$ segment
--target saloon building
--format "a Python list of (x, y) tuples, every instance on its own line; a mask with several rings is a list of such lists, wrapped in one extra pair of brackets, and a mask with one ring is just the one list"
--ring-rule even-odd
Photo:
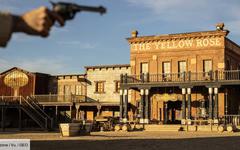
[(192, 124), (194, 120), (208, 120), (214, 123), (218, 123), (219, 119), (231, 114), (236, 115), (240, 113), (240, 98), (239, 94), (240, 90), (240, 47), (227, 37), (229, 31), (223, 29), (223, 25), (221, 24), (213, 31), (208, 31), (173, 34), (168, 34), (152, 36), (138, 36), (138, 31), (133, 31), (131, 37), (127, 39), (130, 46), (130, 58), (131, 74), (121, 76), (121, 88), (123, 95), (120, 96), (121, 112), (121, 117), (123, 121), (131, 120), (127, 114), (127, 105), (128, 99), (123, 96), (131, 91), (131, 103), (138, 108), (132, 112), (139, 117), (140, 123), (149, 123), (180, 124)]

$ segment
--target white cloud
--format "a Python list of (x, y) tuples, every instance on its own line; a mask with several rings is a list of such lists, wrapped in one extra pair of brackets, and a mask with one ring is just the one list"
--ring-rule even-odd
[(12, 61), (11, 60), (1, 59), (0, 57), (0, 72), (6, 71), (7, 70), (13, 67), (18, 67), (31, 72), (39, 72), (51, 74), (58, 74), (63, 73), (63, 71), (66, 66), (64, 62), (59, 59), (46, 59), (42, 58), (32, 59), (20, 59)]
[(136, 7), (147, 10), (147, 11), (152, 13), (140, 21), (143, 23), (148, 23), (150, 20), (150, 23), (157, 22), (162, 22), (165, 24), (170, 24), (171, 28), (175, 26), (177, 27), (179, 26), (183, 28), (194, 28), (198, 30), (205, 30), (209, 28), (214, 29), (214, 25), (219, 22), (225, 22), (226, 27), (230, 30), (232, 34), (236, 34), (240, 35), (240, 31), (236, 30), (239, 28), (240, 12), (240, 0), (233, 0), (229, 1), (223, 0), (197, 0), (199, 1), (193, 0), (126, 0), (132, 7)]
[(96, 47), (95, 45), (90, 43), (84, 42), (84, 43), (80, 41), (76, 41), (72, 40), (73, 41), (57, 41), (57, 44), (67, 46), (76, 46), (81, 49), (92, 49)]

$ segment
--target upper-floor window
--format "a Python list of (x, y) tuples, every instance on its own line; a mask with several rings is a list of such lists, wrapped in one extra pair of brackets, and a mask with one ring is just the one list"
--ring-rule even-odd
[(98, 93), (104, 93), (104, 86), (105, 82), (103, 81), (96, 81), (95, 84), (95, 92)]
[(141, 62), (141, 68), (140, 73), (144, 73), (145, 74), (149, 72), (148, 65), (148, 63), (147, 62), (143, 62), (142, 64)]
[(82, 88), (82, 86), (80, 85), (76, 85), (76, 95), (83, 95)]
[(182, 77), (184, 72), (188, 71), (187, 70), (186, 61), (179, 61), (178, 64), (178, 69), (179, 77)]
[(209, 74), (210, 72), (211, 70), (212, 72), (212, 60), (203, 60), (203, 68), (204, 76), (207, 77), (211, 74)]
[(163, 75), (164, 78), (169, 78), (170, 77), (171, 69), (171, 63), (169, 62), (163, 62), (162, 66), (163, 70), (162, 69)]
[(64, 85), (64, 95), (71, 95), (72, 94), (71, 90), (71, 86), (69, 85)]
[(168, 74), (171, 73), (171, 66), (170, 62), (163, 62), (163, 72), (164, 74)]
[(212, 60), (203, 60), (203, 72), (208, 72), (212, 71)]
[(118, 93), (119, 93), (120, 89), (120, 81), (115, 81), (115, 92)]

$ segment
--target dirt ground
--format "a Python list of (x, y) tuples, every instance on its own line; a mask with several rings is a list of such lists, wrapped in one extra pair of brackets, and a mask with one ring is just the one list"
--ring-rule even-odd
[(92, 132), (90, 136), (67, 137), (63, 137), (58, 133), (28, 132), (0, 132), (0, 139), (31, 139), (31, 150), (120, 150), (184, 150), (240, 150), (240, 133), (231, 133), (225, 132), (221, 133), (215, 132), (159, 132), (141, 131), (136, 132)]

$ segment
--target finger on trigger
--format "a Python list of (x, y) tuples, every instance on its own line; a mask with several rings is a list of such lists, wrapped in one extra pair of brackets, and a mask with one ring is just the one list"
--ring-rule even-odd
[(61, 26), (64, 26), (64, 21), (65, 23), (64, 19), (55, 12), (54, 11), (50, 11), (52, 12), (49, 12), (52, 18), (58, 22)]

